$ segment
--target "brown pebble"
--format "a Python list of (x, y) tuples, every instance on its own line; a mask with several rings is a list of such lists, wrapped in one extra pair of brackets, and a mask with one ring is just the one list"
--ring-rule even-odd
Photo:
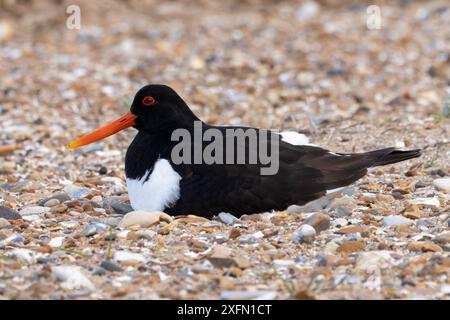
[(339, 252), (344, 256), (348, 255), (354, 252), (363, 251), (365, 250), (365, 245), (364, 241), (354, 240), (344, 242), (338, 249), (338, 253)]
[(418, 241), (416, 242), (410, 242), (407, 247), (408, 250), (413, 251), (432, 252), (443, 252), (443, 250), (440, 246), (433, 243), (429, 241)]

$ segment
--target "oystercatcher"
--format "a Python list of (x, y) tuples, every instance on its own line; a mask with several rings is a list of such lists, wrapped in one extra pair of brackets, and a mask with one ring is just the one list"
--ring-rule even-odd
[[(77, 148), (109, 136), (128, 127), (134, 127), (139, 131), (126, 152), (125, 169), (128, 191), (131, 205), (135, 210), (162, 211), (175, 215), (184, 214), (192, 214), (210, 217), (221, 212), (228, 212), (238, 216), (275, 210), (283, 210), (293, 204), (302, 205), (326, 195), (330, 191), (349, 185), (365, 175), (368, 168), (390, 164), (421, 156), (420, 149), (401, 151), (394, 148), (386, 148), (370, 152), (349, 154), (335, 153), (311, 144), (304, 135), (293, 132), (278, 132), (267, 131), (265, 136), (260, 128), (212, 126), (200, 121), (180, 96), (170, 87), (163, 85), (147, 85), (138, 91), (131, 106), (130, 112), (113, 122), (69, 143), (68, 148)], [(174, 159), (173, 149), (179, 148), (180, 140), (173, 140), (173, 133), (177, 130), (195, 135), (197, 129), (215, 132), (207, 139), (202, 139), (199, 146), (195, 139), (188, 142), (188, 148), (179, 154), (184, 157), (199, 150), (201, 155), (215, 139), (224, 150), (217, 149), (209, 154), (220, 161), (206, 161)], [(274, 173), (263, 174), (262, 169), (268, 165), (260, 159), (251, 159), (252, 155), (257, 154), (264, 149), (278, 156), (272, 159), (276, 164)], [(251, 143), (249, 136), (229, 148), (225, 148), (230, 129), (238, 130), (245, 135), (251, 131), (257, 133), (256, 140)], [(235, 155), (244, 142), (244, 162)]]

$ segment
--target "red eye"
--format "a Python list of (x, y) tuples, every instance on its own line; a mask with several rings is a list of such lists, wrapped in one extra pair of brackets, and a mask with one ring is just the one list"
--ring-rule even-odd
[(151, 96), (147, 96), (143, 98), (142, 103), (147, 106), (149, 106), (155, 103), (155, 99)]

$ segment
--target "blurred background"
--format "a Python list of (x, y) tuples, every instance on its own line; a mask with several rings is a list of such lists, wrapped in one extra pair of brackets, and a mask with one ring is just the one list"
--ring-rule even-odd
[[(175, 88), (201, 118), (209, 123), (257, 126), (267, 128), (288, 128), (308, 131), (316, 142), (341, 151), (357, 151), (390, 145), (401, 147), (449, 147), (440, 139), (448, 135), (448, 100), (450, 80), (450, 11), (448, 1), (377, 1), (379, 25), (373, 25), (373, 10), (368, 9), (372, 2), (350, 1), (270, 1), (266, 0), (228, 1), (56, 1), (0, 0), (0, 121), (2, 125), (0, 143), (30, 150), (19, 159), (23, 169), (34, 166), (35, 157), (45, 157), (64, 176), (68, 177), (72, 169), (78, 171), (72, 155), (88, 157), (83, 151), (68, 153), (65, 146), (70, 140), (124, 113), (138, 88), (149, 83), (165, 83)], [(91, 148), (124, 151), (135, 131), (130, 130)], [(76, 22), (68, 9), (72, 5), (78, 6), (80, 15)], [(100, 159), (95, 158), (82, 165), (98, 167)], [(122, 162), (114, 159), (112, 164), (121, 169)], [(74, 21), (80, 25), (73, 28)]]
[[(310, 1), (229, 0), (215, 1), (80, 1), (0, 0), (0, 299), (155, 298), (183, 299), (240, 298), (295, 299), (448, 299), (450, 202), (448, 193), (450, 169), (450, 8), (449, 1)], [(133, 128), (78, 150), (67, 150), (66, 143), (124, 114), (139, 88), (151, 82), (171, 85), (201, 119), (213, 124), (242, 125), (278, 129), (301, 130), (309, 134), (312, 143), (340, 152), (357, 152), (389, 147), (424, 150), (421, 158), (375, 169), (323, 209), (301, 209), (247, 216), (242, 228), (194, 217), (129, 232), (115, 227), (129, 209), (124, 176), (124, 153), (136, 132)], [(293, 243), (293, 233), (316, 210), (317, 223), (324, 229), (310, 245)], [(228, 270), (212, 265), (203, 254), (214, 246), (226, 253), (225, 264), (236, 266)]]

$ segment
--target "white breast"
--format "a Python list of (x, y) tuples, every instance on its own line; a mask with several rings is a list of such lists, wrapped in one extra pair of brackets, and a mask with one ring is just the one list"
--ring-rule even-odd
[(181, 176), (173, 169), (168, 160), (164, 159), (157, 160), (149, 177), (148, 178), (149, 171), (147, 171), (141, 179), (137, 180), (127, 178), (127, 187), (131, 204), (134, 210), (155, 211), (162, 211), (166, 208), (173, 206), (180, 197), (180, 184)]

